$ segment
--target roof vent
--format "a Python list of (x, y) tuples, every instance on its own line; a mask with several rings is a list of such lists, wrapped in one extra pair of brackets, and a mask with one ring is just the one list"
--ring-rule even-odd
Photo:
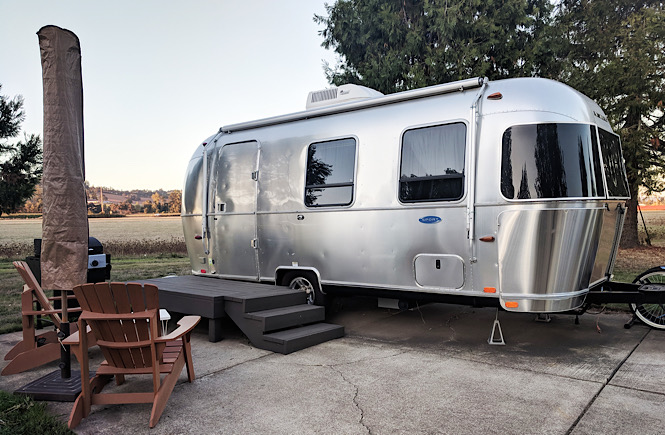
[(306, 108), (307, 110), (344, 103), (369, 99), (384, 95), (377, 91), (367, 87), (351, 84), (346, 84), (339, 87), (310, 92), (307, 99)]
[(338, 88), (330, 88), (332, 89), (327, 89), (319, 91), (315, 91), (310, 93), (310, 97), (308, 101), (312, 103), (317, 103), (328, 100), (336, 99), (337, 97)]

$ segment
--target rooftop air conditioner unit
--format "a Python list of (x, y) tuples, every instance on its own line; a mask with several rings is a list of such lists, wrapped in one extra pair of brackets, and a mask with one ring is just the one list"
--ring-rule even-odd
[(383, 96), (383, 94), (370, 88), (358, 85), (350, 84), (340, 85), (342, 86), (317, 91), (313, 91), (308, 94), (306, 106), (307, 110), (328, 106), (344, 103), (359, 101)]

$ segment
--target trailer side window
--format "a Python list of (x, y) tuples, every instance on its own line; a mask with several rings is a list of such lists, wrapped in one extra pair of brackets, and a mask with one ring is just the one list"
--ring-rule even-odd
[(604, 165), (609, 197), (630, 197), (626, 176), (619, 138), (618, 136), (599, 128), (600, 143)]
[(466, 137), (466, 125), (461, 122), (439, 126), (420, 128), (406, 131), (403, 135), (400, 176), (399, 199), (403, 202), (441, 201), (452, 201), (461, 199), (464, 192), (464, 168)]
[(604, 196), (600, 164), (594, 136), (594, 128), (587, 124), (551, 124), (516, 125), (509, 128), (504, 132), (502, 141), (501, 182), (501, 193), (508, 199), (576, 198)]
[(356, 145), (355, 139), (349, 138), (311, 144), (308, 150), (305, 196), (305, 205), (310, 207), (329, 206), (342, 206), (351, 204), (353, 197)]

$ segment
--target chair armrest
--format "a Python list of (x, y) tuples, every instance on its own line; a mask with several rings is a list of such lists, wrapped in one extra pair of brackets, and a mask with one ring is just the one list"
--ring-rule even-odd
[(79, 332), (79, 331), (74, 332), (74, 333), (62, 340), (63, 345), (77, 345), (80, 343)]
[(201, 318), (200, 316), (186, 316), (181, 319), (177, 323), (179, 327), (175, 330), (169, 334), (157, 338), (154, 342), (164, 342), (171, 341), (175, 340), (192, 331), (196, 325), (197, 325)]
[[(70, 335), (62, 341), (63, 346), (64, 345), (78, 345), (80, 342), (79, 331), (77, 330)], [(86, 332), (90, 334), (91, 330), (90, 325), (86, 326)]]
[(127, 313), (101, 313), (86, 311), (85, 310), (79, 319), (88, 320), (118, 320), (155, 319), (156, 321), (157, 315), (157, 309), (152, 309), (143, 311)]

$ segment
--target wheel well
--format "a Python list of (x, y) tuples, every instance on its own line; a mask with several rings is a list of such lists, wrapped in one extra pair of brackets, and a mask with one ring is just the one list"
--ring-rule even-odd
[(312, 269), (281, 268), (276, 271), (275, 278), (275, 282), (277, 285), (288, 286), (291, 280), (297, 276), (301, 276), (307, 279), (321, 291), (321, 286), (319, 276), (316, 270)]
[(313, 272), (308, 270), (296, 269), (298, 270), (285, 270), (281, 275), (278, 281), (281, 285), (288, 286), (290, 282), (295, 278), (299, 276), (307, 279), (315, 286), (319, 284), (317, 275)]

